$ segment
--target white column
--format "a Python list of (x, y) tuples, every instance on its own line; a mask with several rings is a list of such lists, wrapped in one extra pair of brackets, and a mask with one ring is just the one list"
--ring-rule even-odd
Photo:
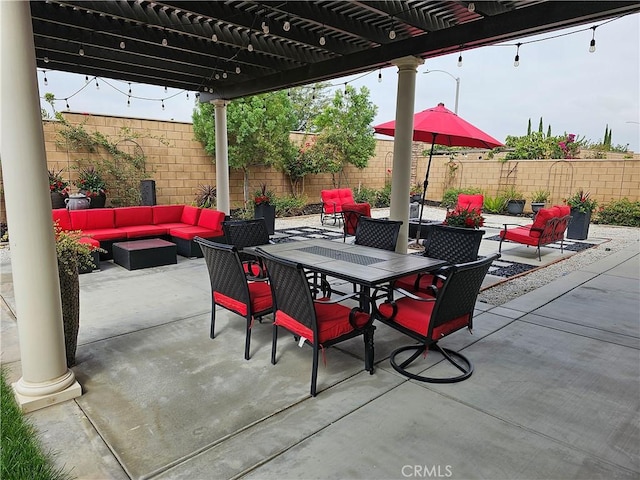
[(398, 68), (398, 77), (393, 160), (390, 211), (390, 220), (400, 220), (404, 222), (400, 230), (396, 250), (401, 253), (407, 253), (409, 221), (409, 197), (411, 174), (414, 105), (415, 99), (415, 86), (417, 67), (425, 62), (420, 58), (409, 56), (393, 61)]
[(212, 101), (215, 107), (215, 145), (216, 153), (215, 157), (216, 165), (217, 209), (228, 215), (230, 211), (229, 182), (228, 147), (226, 112), (227, 101), (220, 99)]
[(7, 218), (9, 227), (13, 285), (15, 297), (22, 372), (22, 376), (13, 386), (23, 410), (30, 411), (81, 395), (81, 387), (75, 380), (73, 372), (66, 367), (66, 362), (61, 303), (51, 211), (43, 130), (40, 109), (32, 26), (29, 2), (0, 2), (0, 40), (2, 47), (0, 70), (1, 99), (0, 103), (2, 163)]

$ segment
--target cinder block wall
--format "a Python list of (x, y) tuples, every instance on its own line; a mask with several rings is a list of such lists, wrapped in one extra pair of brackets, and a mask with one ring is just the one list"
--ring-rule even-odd
[[(558, 203), (582, 187), (601, 203), (626, 197), (632, 201), (640, 201), (640, 154), (627, 155), (612, 152), (605, 160), (588, 158), (589, 152), (581, 152), (582, 159), (562, 160), (527, 160), (502, 162), (487, 158), (488, 151), (477, 150), (458, 155), (454, 159), (457, 168), (453, 176), (449, 175), (449, 155), (435, 155), (432, 160), (427, 199), (440, 202), (446, 187), (477, 187), (483, 189), (486, 195), (495, 196), (504, 185), (513, 185), (524, 194), (529, 208), (531, 192), (542, 189), (550, 190), (552, 195), (551, 203)], [(147, 157), (149, 177), (156, 181), (157, 203), (162, 204), (192, 203), (201, 184), (216, 184), (215, 166), (212, 159), (195, 139), (191, 123), (159, 121), (73, 113), (64, 113), (65, 117), (73, 124), (85, 123), (85, 128), (116, 138), (122, 126), (142, 135), (137, 140)], [(393, 139), (377, 141), (375, 153), (366, 169), (360, 170), (350, 166), (337, 181), (343, 186), (357, 190), (360, 185), (372, 188), (381, 188), (392, 176)], [(47, 160), (50, 169), (64, 169), (64, 176), (72, 181), (75, 177), (74, 160), (88, 155), (69, 151), (55, 144), (59, 122), (44, 120), (44, 126)], [(250, 196), (264, 183), (278, 195), (291, 194), (291, 188), (287, 176), (274, 169), (259, 165), (250, 169)], [(304, 182), (304, 192), (310, 204), (319, 202), (320, 190), (334, 187), (331, 174), (309, 175)], [(423, 183), (428, 157), (422, 154), (431, 146), (415, 141), (413, 148), (412, 171), (412, 183)], [(233, 208), (242, 206), (243, 172), (236, 170), (230, 170), (230, 195)], [(0, 193), (0, 221), (6, 221), (4, 198)], [(292, 140), (302, 143), (305, 135), (292, 132)], [(168, 146), (159, 141), (158, 137), (167, 139)]]

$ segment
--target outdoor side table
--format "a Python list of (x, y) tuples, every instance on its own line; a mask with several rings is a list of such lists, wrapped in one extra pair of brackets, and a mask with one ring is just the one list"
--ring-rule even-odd
[(174, 243), (160, 239), (155, 238), (153, 239), (137, 240), (133, 241), (119, 242), (113, 244), (113, 259), (115, 263), (129, 270), (134, 270), (172, 264), (177, 264), (177, 247)]

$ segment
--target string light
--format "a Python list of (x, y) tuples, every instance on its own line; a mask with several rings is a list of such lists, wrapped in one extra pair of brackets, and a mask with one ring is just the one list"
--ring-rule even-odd
[(44, 73), (44, 77), (43, 82), (46, 87), (48, 84), (48, 80), (46, 74), (46, 70)]
[(519, 49), (521, 45), (521, 43), (517, 43), (517, 51), (514, 60), (514, 67), (518, 67), (520, 62), (518, 61), (520, 60), (519, 53)]
[(163, 38), (161, 42), (162, 46), (167, 46), (168, 44), (168, 40), (165, 38)]
[(462, 55), (461, 52), (458, 58), (457, 65), (458, 67), (462, 67), (463, 63)]
[(126, 47), (126, 45), (124, 41), (121, 41), (119, 45), (121, 49), (125, 49)]
[(215, 75), (215, 79), (218, 80), (220, 79), (220, 75), (216, 73)]
[(228, 76), (228, 75), (226, 71), (224, 72), (223, 72), (222, 76), (225, 80)]
[(44, 56), (43, 60), (45, 64), (46, 63), (50, 63), (48, 62), (50, 61), (48, 56)]
[(319, 38), (319, 43), (322, 47), (323, 46), (326, 44), (326, 40), (324, 34), (324, 26), (323, 24), (321, 36)]
[(97, 90), (99, 90), (100, 89), (97, 77), (96, 78), (95, 85)]
[(289, 32), (291, 28), (291, 25), (289, 20), (288, 18), (284, 21), (283, 25), (283, 29), (285, 32)]
[(128, 86), (129, 84), (128, 94), (131, 95), (132, 91), (131, 87), (131, 83), (129, 81)]
[(211, 37), (211, 39), (213, 42), (217, 42), (218, 41), (218, 37), (217, 34), (214, 33)]
[(236, 66), (235, 71), (236, 74), (240, 74), (241, 72), (241, 68), (238, 66)]
[(265, 16), (265, 18), (261, 25), (262, 30), (264, 34), (269, 34), (270, 31), (267, 18)]
[(127, 100), (127, 107), (130, 107), (131, 103), (130, 99), (131, 99), (130, 95)]
[(594, 53), (596, 50), (595, 31), (597, 27), (595, 26), (594, 26), (590, 28), (594, 31), (593, 32), (592, 38), (590, 42), (589, 51), (590, 53)]
[(391, 18), (391, 22), (392, 22), (391, 28), (388, 34), (389, 39), (394, 40), (396, 37), (395, 27), (395, 23), (393, 20), (393, 18)]
[(164, 100), (161, 100), (161, 107), (164, 112), (165, 109)]
[(470, 2), (469, 4), (468, 2), (468, 7), (467, 7), (469, 12), (474, 12), (475, 10), (475, 6), (474, 2)]
[(88, 75), (85, 75), (85, 84), (88, 84), (89, 80), (89, 79)]
[(66, 105), (66, 110), (70, 110), (70, 105), (69, 107), (68, 99), (65, 99)]
[(84, 56), (85, 54), (85, 53), (84, 49), (82, 45), (81, 44), (78, 52), (78, 53), (80, 56)]
[(189, 97), (189, 92), (186, 92), (186, 99), (189, 100), (190, 96)]
[(168, 91), (168, 90), (167, 86), (164, 86), (164, 92), (167, 93)]
[(380, 68), (378, 75), (378, 83), (381, 83), (382, 81), (382, 73)]

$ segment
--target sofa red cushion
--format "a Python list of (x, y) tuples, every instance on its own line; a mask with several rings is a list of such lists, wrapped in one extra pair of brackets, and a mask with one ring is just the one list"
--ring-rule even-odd
[(558, 217), (558, 210), (554, 207), (549, 208), (544, 208), (539, 210), (536, 215), (530, 232), (531, 236), (538, 238), (541, 234), (548, 220)]
[(72, 230), (72, 225), (70, 216), (69, 211), (65, 208), (60, 209), (52, 209), (52, 218), (55, 224), (57, 220), (59, 227), (63, 230)]
[(202, 209), (198, 219), (197, 226), (205, 228), (218, 232), (221, 237), (224, 233), (222, 227), (222, 222), (224, 221), (225, 215), (223, 212), (217, 210), (211, 209)]
[(570, 208), (568, 205), (557, 205), (553, 207), (556, 208), (559, 210), (559, 216), (561, 217), (572, 214), (571, 213)]
[(94, 248), (99, 248), (100, 246), (100, 242), (94, 238), (90, 237), (82, 237), (77, 241), (80, 243), (87, 244), (93, 247)]
[(183, 211), (184, 205), (156, 205), (151, 207), (152, 209), (152, 214), (153, 224), (182, 223), (181, 218)]
[(119, 230), (125, 232), (128, 239), (146, 237), (150, 237), (168, 235), (168, 231), (169, 231), (166, 227), (158, 225), (133, 225), (135, 226), (120, 227)]
[(197, 225), (197, 224), (201, 209), (193, 206), (184, 205), (182, 214), (180, 218), (180, 222), (190, 225)]
[(82, 231), (84, 235), (88, 236), (100, 241), (109, 240), (121, 240), (126, 239), (126, 232), (120, 229), (114, 228), (102, 228), (98, 229), (83, 229)]
[(88, 230), (107, 229), (115, 229), (114, 216), (114, 209), (110, 208), (104, 208), (102, 209), (71, 210), (69, 213), (73, 230), (82, 230), (83, 232)]
[(172, 236), (188, 240), (193, 240), (194, 236), (199, 236), (208, 239), (219, 237), (223, 237), (223, 233), (203, 227), (197, 226), (190, 226), (186, 227), (171, 228), (168, 233)]
[(153, 225), (153, 215), (151, 206), (134, 206), (132, 207), (123, 207), (114, 209), (115, 213), (115, 227), (124, 227), (138, 225)]
[(352, 192), (350, 188), (323, 190), (321, 190), (321, 199), (324, 204), (324, 209), (325, 213), (341, 212), (343, 204), (350, 204), (355, 203)]
[(504, 230), (500, 230), (500, 236), (507, 240), (511, 240), (520, 243), (534, 246), (538, 245), (539, 235), (539, 231), (537, 237), (533, 236), (533, 231), (531, 230), (531, 226), (524, 226), (522, 227), (518, 227), (506, 230), (506, 235)]

